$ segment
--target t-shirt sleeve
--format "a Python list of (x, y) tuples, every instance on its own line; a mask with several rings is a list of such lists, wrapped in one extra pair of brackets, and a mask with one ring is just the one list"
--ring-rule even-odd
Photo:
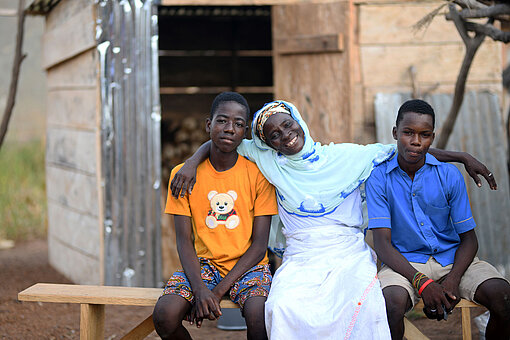
[(165, 213), (175, 215), (191, 216), (191, 212), (189, 202), (189, 196), (188, 192), (184, 197), (174, 198), (172, 195), (170, 188), (170, 184), (175, 174), (183, 165), (182, 163), (174, 168), (171, 172), (168, 188), (167, 200), (166, 202)]
[(237, 148), (237, 150), (238, 154), (248, 159), (253, 162), (257, 162), (257, 156), (260, 151), (255, 144), (254, 140), (243, 139), (241, 143)]
[(457, 233), (460, 234), (469, 231), (476, 227), (475, 221), (472, 216), (469, 199), (463, 177), (458, 169), (454, 166), (450, 164), (448, 168), (449, 173), (448, 176), (450, 185), (449, 192), (448, 203), (450, 206), (450, 215), (454, 227)]
[(276, 200), (275, 189), (273, 185), (268, 182), (262, 173), (258, 172), (256, 186), (256, 196), (254, 204), (254, 216), (275, 215), (277, 214), (277, 205)]
[(381, 168), (376, 168), (371, 174), (367, 181), (366, 180), (365, 188), (367, 203), (368, 215), (369, 219), (368, 224), (368, 229), (381, 228), (391, 228), (391, 221), (390, 206), (386, 195), (385, 184), (385, 175)]

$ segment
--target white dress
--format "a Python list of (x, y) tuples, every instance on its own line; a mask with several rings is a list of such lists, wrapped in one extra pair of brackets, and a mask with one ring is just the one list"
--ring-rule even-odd
[(387, 321), (385, 303), (377, 276), (375, 255), (365, 242), (363, 232), (350, 224), (362, 225), (360, 192), (356, 189), (333, 213), (324, 218), (304, 218), (288, 214), (280, 210), (280, 217), (285, 226), (284, 231), (287, 244), (282, 264), (275, 274), (265, 308), (265, 317), (267, 333), (271, 340), (312, 339), (391, 339)]

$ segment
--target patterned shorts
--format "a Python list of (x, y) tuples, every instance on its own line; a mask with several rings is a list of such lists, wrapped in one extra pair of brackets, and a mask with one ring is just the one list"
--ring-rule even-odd
[[(264, 265), (257, 265), (253, 267), (233, 283), (229, 291), (229, 297), (234, 303), (238, 303), (242, 312), (244, 304), (247, 299), (254, 296), (268, 296), (272, 279), (268, 264)], [(162, 295), (173, 294), (181, 296), (192, 304), (194, 303), (194, 298), (190, 284), (183, 270), (177, 270), (168, 281)], [(206, 285), (211, 291), (222, 279), (220, 273), (208, 259), (203, 258), (199, 258), (201, 269), (201, 278)]]

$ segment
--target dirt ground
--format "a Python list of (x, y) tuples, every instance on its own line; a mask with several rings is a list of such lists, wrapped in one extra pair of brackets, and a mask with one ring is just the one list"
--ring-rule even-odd
[[(56, 283), (71, 283), (67, 279), (56, 271), (48, 264), (47, 253), (47, 243), (41, 239), (18, 244), (9, 250), (0, 250), (0, 339), (79, 339), (79, 305), (29, 302), (21, 302), (17, 300), (17, 293), (37, 282)], [(151, 307), (106, 306), (105, 336), (109, 340), (118, 339), (146, 317), (153, 311)], [(432, 321), (422, 318), (412, 322), (430, 338), (439, 340), (446, 339), (453, 340), (462, 338), (460, 323), (460, 311), (456, 309), (447, 322), (440, 322)], [(246, 339), (246, 331), (223, 331), (216, 328), (215, 322), (206, 321), (200, 330), (189, 326), (194, 339), (218, 340), (223, 339)], [(473, 339), (478, 339), (478, 331), (473, 324)], [(483, 312), (483, 308), (472, 312), (473, 317)], [(158, 339), (154, 331), (147, 339)]]

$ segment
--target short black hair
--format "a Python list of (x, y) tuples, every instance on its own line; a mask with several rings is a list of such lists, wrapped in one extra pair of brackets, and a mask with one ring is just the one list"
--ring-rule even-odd
[(426, 102), (422, 100), (418, 99), (412, 99), (414, 100), (409, 100), (403, 103), (399, 109), (396, 120), (396, 126), (398, 127), (400, 121), (402, 120), (405, 113), (414, 112), (414, 113), (425, 114), (432, 116), (432, 124), (435, 128), (435, 113), (432, 107)]
[(210, 112), (210, 118), (212, 119), (214, 115), (215, 112), (220, 104), (224, 102), (233, 101), (238, 103), (245, 108), (247, 121), (251, 120), (250, 119), (250, 112), (248, 104), (246, 99), (240, 94), (236, 92), (223, 92), (219, 94), (218, 94), (213, 101)]

